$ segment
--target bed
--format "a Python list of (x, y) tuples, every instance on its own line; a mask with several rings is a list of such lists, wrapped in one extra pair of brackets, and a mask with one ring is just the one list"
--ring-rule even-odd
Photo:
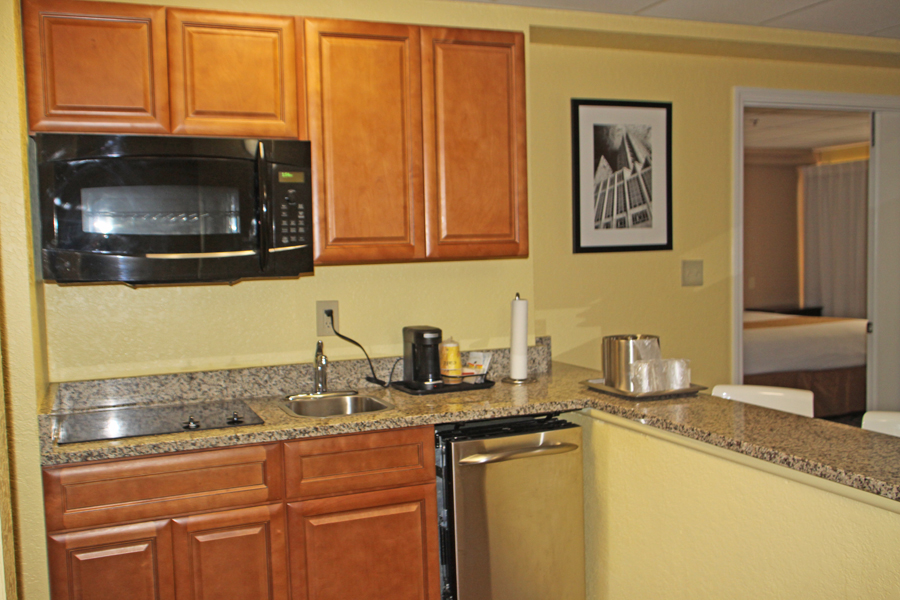
[(807, 389), (814, 392), (814, 413), (816, 417), (835, 416), (866, 410), (866, 351), (867, 319), (800, 316), (752, 311), (745, 311), (743, 329), (744, 371), (743, 383)]

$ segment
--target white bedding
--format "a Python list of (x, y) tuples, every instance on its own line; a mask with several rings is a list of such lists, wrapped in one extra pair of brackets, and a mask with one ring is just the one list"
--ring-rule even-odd
[[(834, 369), (866, 365), (866, 319), (848, 319), (812, 324), (752, 328), (743, 330), (744, 375), (789, 371)], [(744, 322), (764, 321), (796, 317), (791, 315), (750, 311), (744, 311)]]

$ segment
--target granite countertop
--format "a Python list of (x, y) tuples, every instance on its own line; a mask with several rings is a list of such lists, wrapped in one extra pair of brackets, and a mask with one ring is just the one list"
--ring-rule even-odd
[(93, 460), (139, 456), (159, 453), (276, 441), (316, 436), (341, 434), (442, 423), (478, 420), (499, 417), (579, 410), (585, 407), (592, 394), (580, 382), (589, 377), (597, 377), (596, 372), (563, 364), (556, 364), (551, 372), (539, 375), (534, 383), (517, 386), (498, 382), (490, 389), (416, 396), (393, 389), (375, 388), (360, 389), (359, 393), (388, 401), (394, 409), (330, 418), (301, 417), (290, 415), (279, 406), (284, 396), (242, 398), (247, 405), (264, 420), (264, 424), (226, 429), (192, 431), (115, 440), (57, 445), (53, 436), (50, 414), (41, 416), (42, 465), (46, 466)]
[(663, 430), (871, 493), (893, 500), (900, 500), (900, 438), (864, 430), (849, 425), (782, 412), (704, 394), (694, 396), (644, 401), (635, 401), (593, 392), (588, 407)]
[(635, 401), (591, 390), (582, 382), (602, 377), (599, 372), (554, 361), (549, 372), (537, 376), (537, 382), (517, 387), (499, 382), (491, 389), (420, 396), (414, 396), (392, 389), (366, 389), (361, 392), (390, 402), (395, 408), (381, 412), (323, 419), (289, 416), (279, 405), (280, 396), (243, 399), (266, 423), (227, 430), (210, 430), (58, 446), (54, 441), (47, 414), (42, 417), (42, 464), (46, 466), (102, 459), (140, 456), (165, 452), (209, 448), (384, 429), (522, 415), (569, 411), (591, 408), (885, 497), (900, 501), (900, 438), (869, 432), (851, 426), (790, 414), (701, 394), (675, 398)]

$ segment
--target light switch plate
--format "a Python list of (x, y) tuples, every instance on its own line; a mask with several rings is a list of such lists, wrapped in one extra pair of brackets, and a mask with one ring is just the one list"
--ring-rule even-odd
[(682, 287), (693, 286), (703, 286), (703, 260), (682, 260)]

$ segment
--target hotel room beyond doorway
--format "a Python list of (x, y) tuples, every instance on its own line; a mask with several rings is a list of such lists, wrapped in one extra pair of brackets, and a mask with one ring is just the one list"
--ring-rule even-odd
[(855, 421), (866, 408), (866, 381), (868, 169), (871, 112), (858, 112), (763, 108), (747, 108), (744, 113), (744, 306), (743, 329), (744, 383), (810, 389), (815, 393), (815, 416)]

